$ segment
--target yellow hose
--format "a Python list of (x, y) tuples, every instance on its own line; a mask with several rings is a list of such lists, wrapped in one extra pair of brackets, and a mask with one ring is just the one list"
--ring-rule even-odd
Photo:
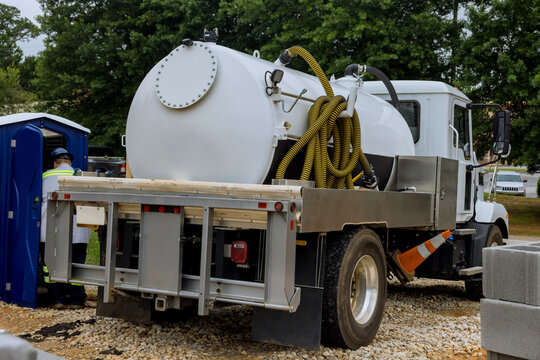
[[(289, 150), (281, 161), (276, 172), (276, 179), (283, 179), (287, 169), (293, 159), (303, 147), (307, 145), (306, 154), (300, 180), (308, 180), (313, 169), (314, 170), (316, 187), (321, 188), (353, 189), (353, 180), (351, 174), (359, 160), (366, 174), (371, 174), (371, 168), (361, 149), (361, 136), (359, 119), (355, 109), (352, 117), (338, 118), (339, 114), (347, 107), (346, 99), (341, 96), (334, 96), (333, 90), (321, 67), (309, 52), (301, 47), (295, 46), (287, 50), (290, 56), (300, 55), (309, 65), (320, 81), (327, 96), (320, 96), (309, 110), (308, 119), (308, 130)], [(328, 152), (328, 142), (333, 137), (334, 150), (331, 160)], [(349, 150), (352, 142), (352, 154)]]

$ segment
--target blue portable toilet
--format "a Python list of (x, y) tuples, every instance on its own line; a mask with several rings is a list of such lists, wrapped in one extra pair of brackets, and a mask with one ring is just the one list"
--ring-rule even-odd
[(74, 156), (73, 167), (86, 170), (88, 161), (88, 136), (90, 130), (62, 117), (43, 113), (22, 113), (0, 117), (0, 292), (0, 300), (29, 307), (36, 307), (37, 273), (40, 227), (41, 189), (42, 173), (52, 167), (50, 156), (51, 151), (58, 147), (64, 147)]

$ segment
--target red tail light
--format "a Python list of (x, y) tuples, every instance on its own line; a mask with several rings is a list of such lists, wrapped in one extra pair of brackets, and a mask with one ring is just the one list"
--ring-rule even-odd
[(158, 212), (165, 212), (165, 210), (166, 210), (164, 206), (159, 206), (158, 210), (160, 211)]
[(247, 256), (247, 246), (246, 242), (242, 241), (235, 241), (232, 243), (231, 250), (231, 260), (235, 263), (245, 263)]
[(175, 214), (179, 214), (181, 212), (180, 207), (174, 207), (173, 211)]
[(70, 194), (64, 194), (64, 199), (70, 199)]
[(151, 209), (152, 208), (148, 205), (144, 205), (143, 208), (144, 211), (150, 211)]
[(51, 197), (54, 201), (55, 200), (58, 198), (58, 193), (54, 192), (51, 193)]
[(120, 173), (126, 173), (126, 165), (125, 163), (121, 165), (120, 169)]

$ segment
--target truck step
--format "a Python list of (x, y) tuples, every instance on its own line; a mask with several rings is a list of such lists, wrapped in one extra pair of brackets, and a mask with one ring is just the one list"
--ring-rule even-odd
[(476, 233), (476, 229), (455, 229), (453, 232), (454, 235), (458, 235), (462, 236), (467, 235), (475, 235)]
[(459, 270), (458, 273), (461, 276), (470, 276), (482, 273), (483, 271), (483, 267), (481, 266), (474, 266), (476, 267), (467, 268)]

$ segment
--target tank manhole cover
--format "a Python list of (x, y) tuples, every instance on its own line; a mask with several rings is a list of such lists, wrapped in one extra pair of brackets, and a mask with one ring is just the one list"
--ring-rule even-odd
[(155, 82), (155, 88), (156, 94), (162, 104), (170, 108), (179, 109), (188, 107), (202, 99), (209, 90), (215, 80), (217, 72), (217, 56), (206, 43), (200, 42), (194, 42), (192, 46), (181, 45), (175, 49), (158, 63), (158, 70)]

